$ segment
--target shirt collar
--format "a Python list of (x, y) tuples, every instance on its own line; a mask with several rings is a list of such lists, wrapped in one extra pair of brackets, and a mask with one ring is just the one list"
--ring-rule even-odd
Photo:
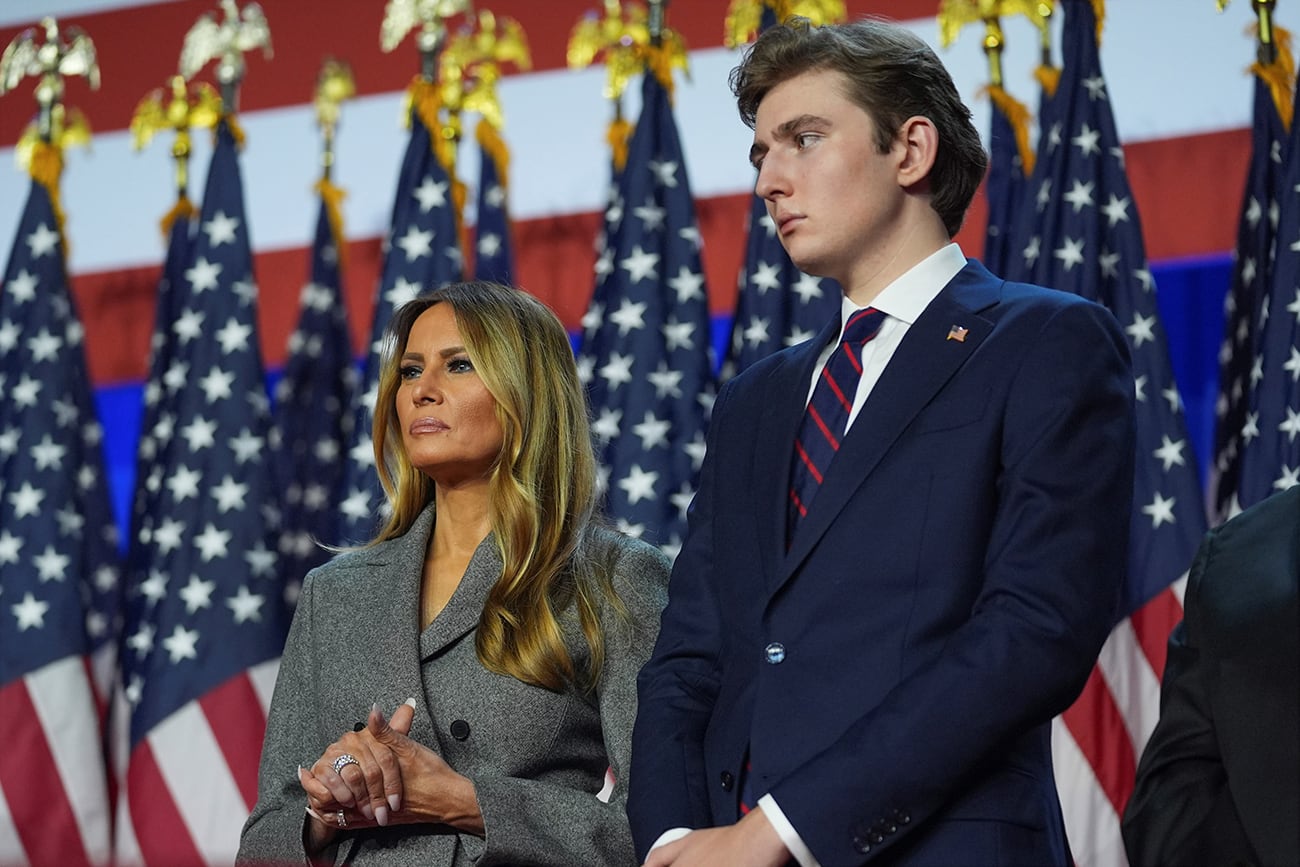
[[(942, 290), (968, 263), (958, 243), (949, 243), (915, 265), (883, 289), (872, 302), (870, 306), (910, 325), (914, 323), (928, 305)], [(842, 299), (841, 318), (841, 332), (849, 317), (860, 308), (845, 295)]]

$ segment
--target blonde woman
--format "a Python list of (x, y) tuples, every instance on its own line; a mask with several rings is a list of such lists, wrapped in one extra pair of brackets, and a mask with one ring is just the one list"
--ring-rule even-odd
[[(288, 639), (271, 707), (260, 769), (258, 802), (243, 831), (239, 860), (246, 863), (505, 864), (635, 864), (624, 804), (637, 672), (651, 652), (665, 598), (669, 563), (657, 549), (601, 526), (595, 515), (596, 471), (585, 401), (567, 336), (554, 314), (526, 293), (490, 283), (451, 284), (402, 306), (391, 322), (375, 412), (373, 445), (392, 515), (373, 542), (338, 556), (307, 577)], [(609, 769), (614, 781), (607, 800), (598, 798)]]

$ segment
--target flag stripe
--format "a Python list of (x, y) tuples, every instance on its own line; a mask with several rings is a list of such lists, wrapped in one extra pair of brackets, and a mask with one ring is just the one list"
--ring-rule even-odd
[[(1157, 681), (1163, 677), (1168, 638), (1175, 625), (1182, 619), (1183, 611), (1181, 600), (1172, 587), (1154, 597), (1148, 604), (1134, 612), (1131, 618), (1133, 628), (1144, 655)], [(1179, 580), (1185, 585), (1185, 576)]]
[[(131, 754), (126, 786), (132, 840), (143, 864), (177, 867), (196, 867), (205, 863), (202, 854), (187, 831), (187, 825), (172, 794), (173, 790), (163, 776), (149, 739), (141, 740)], [(203, 776), (203, 770), (196, 766), (180, 792), (195, 792), (195, 783), (200, 781), (205, 791), (210, 780)], [(120, 834), (116, 846), (119, 860), (130, 864), (124, 844)]]
[(9, 867), (25, 867), (30, 863), (21, 845), (18, 831), (9, 808), (3, 786), (0, 784), (0, 863)]
[(1089, 829), (1087, 834), (1069, 834), (1072, 853), (1075, 865), (1122, 865), (1127, 862), (1121, 836), (1120, 822), (1111, 802), (1095, 777), (1086, 757), (1060, 717), (1053, 721), (1052, 732), (1053, 765), (1058, 782), (1069, 781), (1068, 797), (1061, 799), (1067, 829)]
[[(1107, 687), (1100, 670), (1094, 666), (1081, 696), (1062, 716), (1069, 734), (1087, 761), (1090, 776), (1094, 777), (1105, 794), (1117, 816), (1122, 813), (1128, 794), (1131, 790), (1136, 770), (1136, 758), (1121, 710)], [(1095, 829), (1087, 827), (1088, 835)], [(1062, 776), (1058, 782), (1068, 779)]]
[(253, 666), (248, 670), (248, 675), (259, 700), (263, 715), (268, 715), (269, 711), (280, 660), (276, 658)]
[[(1132, 618), (1123, 621), (1113, 629), (1101, 651), (1097, 664), (1108, 690), (1122, 714), (1122, 720), (1129, 736), (1134, 756), (1138, 755), (1154, 727), (1158, 711), (1160, 683), (1149, 664), (1141, 646)], [(1124, 790), (1125, 804), (1133, 783), (1129, 780)]]
[(200, 705), (224, 759), (227, 769), (240, 791), (248, 811), (255, 805), (257, 794), (257, 773), (266, 719), (260, 699), (248, 675), (242, 672), (198, 699)]
[(32, 695), (33, 687), (26, 678), (19, 678), (0, 690), (0, 727), (9, 737), (10, 758), (0, 762), (0, 782), (18, 837), (18, 843), (30, 863), (37, 865), (81, 865), (90, 863), (88, 852), (79, 834), (67, 833), (76, 826), (76, 816), (63, 782), (63, 777), (46, 738), (48, 731), (32, 722), (38, 718)]

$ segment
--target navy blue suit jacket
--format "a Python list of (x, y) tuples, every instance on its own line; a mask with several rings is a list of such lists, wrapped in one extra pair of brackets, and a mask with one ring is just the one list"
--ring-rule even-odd
[[(1002, 281), (971, 261), (913, 323), (849, 431), (788, 552), (785, 548), (786, 501), (793, 448), (816, 358), (839, 329), (833, 320), (815, 340), (765, 359), (726, 385), (715, 404), (706, 459), (654, 654), (640, 676), (628, 809), (639, 856), (668, 828), (730, 824), (738, 819), (737, 779), (748, 751), (753, 795), (770, 793), (824, 867), (873, 862), (919, 864), (1068, 864), (1069, 858), (1050, 762), (1049, 722), (1078, 695), (1114, 620), (1127, 554), (1134, 462), (1133, 381), (1125, 338), (1108, 310), (1075, 295)], [(964, 340), (948, 339), (953, 326), (966, 329)]]

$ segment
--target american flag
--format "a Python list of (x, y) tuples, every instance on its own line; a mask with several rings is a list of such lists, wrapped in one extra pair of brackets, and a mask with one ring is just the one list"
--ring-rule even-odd
[(276, 469), (284, 500), (279, 552), (290, 598), (295, 599), (306, 572), (330, 558), (331, 552), (318, 543), (334, 543), (337, 531), (337, 512), (346, 464), (343, 458), (352, 436), (353, 398), (360, 377), (351, 352), (351, 340), (341, 282), (341, 257), (346, 252), (339, 207), (343, 192), (325, 179), (318, 184), (321, 198), (310, 262), (310, 280), (301, 289), (298, 325), (289, 340), (289, 351), (282, 377), (276, 385), (275, 422)]
[(578, 360), (592, 407), (607, 512), (625, 532), (638, 536), (674, 555), (684, 537), (686, 511), (692, 497), (705, 447), (705, 429), (715, 390), (705, 280), (701, 267), (699, 232), (669, 92), (649, 71), (643, 78), (641, 114), (630, 142), (627, 162), (621, 175), (602, 260), (609, 263), (588, 311)]
[(1242, 453), (1236, 507), (1245, 509), (1275, 493), (1300, 483), (1300, 290), (1300, 158), (1300, 145), (1297, 141), (1300, 131), (1292, 121), (1284, 172), (1277, 194), (1280, 209), (1272, 274), (1261, 299), (1254, 355), (1246, 362), (1251, 365), (1249, 407), (1240, 431)]
[(767, 212), (765, 200), (755, 195), (751, 204), (745, 261), (739, 280), (737, 301), (727, 355), (723, 362), (721, 378), (728, 379), (767, 355), (809, 339), (840, 310), (841, 289), (836, 281), (802, 273), (791, 261), (776, 235), (775, 226)]
[[(418, 109), (411, 112), (411, 133), (398, 178), (382, 274), (375, 297), (369, 349), (365, 365), (364, 384), (353, 407), (354, 423), (345, 476), (344, 495), (340, 508), (340, 542), (359, 543), (373, 538), (379, 526), (384, 500), (375, 465), (371, 434), (384, 332), (396, 309), (419, 294), (462, 278), (462, 257), (459, 239), (459, 221), (449, 172), (434, 150), (429, 128)], [(413, 85), (416, 105), (425, 85)]]
[[(1256, 369), (1262, 374), (1261, 325), (1272, 280), (1279, 212), (1278, 195), (1286, 168), (1289, 136), (1279, 108), (1286, 108), (1289, 117), (1291, 105), (1279, 106), (1264, 74), (1265, 68), (1255, 66), (1253, 123), (1251, 130), (1251, 155), (1238, 226), (1236, 254), (1230, 287), (1224, 299), (1225, 329), (1219, 355), (1219, 395), (1215, 408), (1214, 463), (1211, 470), (1207, 504), (1212, 522), (1218, 524), (1240, 511), (1239, 488), (1241, 484), (1243, 429), (1252, 411), (1252, 398), (1258, 397)], [(1255, 500), (1259, 486), (1252, 479), (1250, 495)]]
[(1035, 227), (1018, 263), (1012, 261), (1008, 276), (1080, 294), (1107, 305), (1125, 330), (1133, 356), (1137, 405), (1137, 463), (1128, 575), (1118, 621), (1080, 698), (1054, 725), (1053, 748), (1072, 852), (1079, 867), (1109, 867), (1126, 863), (1118, 823), (1134, 782), (1136, 762), (1158, 715), (1159, 686), (1168, 634), (1181, 615), (1181, 600), (1174, 586), (1187, 570), (1206, 526), (1197, 471), (1157, 309), (1155, 291), (1099, 59), (1094, 11), (1089, 0), (1065, 0), (1062, 77), (1050, 111), (1051, 125), (1042, 132), (1024, 211)]
[(1024, 200), (1026, 184), (1025, 168), (1017, 144), (1015, 127), (999, 99), (991, 99), (989, 144), (990, 160), (985, 186), (988, 214), (982, 261), (994, 274), (1005, 274), (1008, 270), (1013, 248), (1012, 216)]
[(0, 765), (0, 864), (102, 864), (109, 860), (111, 815), (97, 683), (92, 676), (92, 658), (106, 653), (112, 670), (120, 571), (101, 446), (102, 432), (92, 401), (80, 323), (74, 309), (66, 278), (63, 236), (47, 182), (57, 191), (58, 150), (41, 144), (41, 160), (56, 169), (53, 180), (33, 181), (6, 267), (0, 301), (0, 723), (7, 735), (7, 751)]
[(236, 853), (241, 826), (255, 802), (257, 768), (269, 699), (289, 620), (276, 547), (279, 506), (268, 460), (269, 407), (256, 327), (257, 288), (254, 282), (238, 155), (230, 117), (220, 121), (189, 265), (169, 291), (176, 316), (164, 341), (170, 341), (154, 427), (158, 489), (136, 500), (154, 508), (153, 516), (140, 516), (129, 578), (121, 659), (120, 711), (130, 710), (114, 845), (120, 863), (158, 865), (230, 863)]
[(485, 120), (480, 120), (475, 135), (480, 145), (481, 163), (478, 189), (475, 255), (475, 278), (513, 285), (514, 267), (511, 223), (508, 208), (508, 150), (498, 130)]

